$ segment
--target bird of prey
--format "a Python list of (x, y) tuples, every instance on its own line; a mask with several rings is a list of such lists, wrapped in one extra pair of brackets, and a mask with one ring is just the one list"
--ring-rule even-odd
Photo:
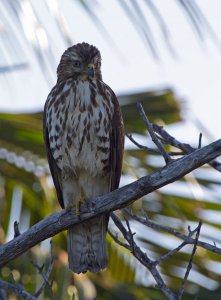
[[(57, 83), (51, 91), (46, 101), (44, 111), (44, 136), (49, 165), (60, 205), (64, 208), (76, 206), (76, 212), (80, 215), (80, 203), (84, 201), (90, 203), (90, 199), (107, 193), (118, 188), (121, 174), (124, 145), (124, 130), (121, 112), (117, 98), (111, 88), (103, 82), (101, 71), (101, 56), (99, 51), (96, 47), (83, 42), (68, 48), (63, 54), (57, 69)], [(69, 268), (76, 273), (83, 273), (87, 271), (97, 272), (107, 266), (107, 246), (106, 237), (109, 215), (104, 214), (72, 227), (68, 230), (67, 241)]]

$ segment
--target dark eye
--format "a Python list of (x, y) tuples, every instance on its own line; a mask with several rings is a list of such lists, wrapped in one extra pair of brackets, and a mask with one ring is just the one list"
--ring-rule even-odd
[(73, 62), (73, 64), (75, 67), (79, 67), (80, 65), (80, 61), (77, 60)]

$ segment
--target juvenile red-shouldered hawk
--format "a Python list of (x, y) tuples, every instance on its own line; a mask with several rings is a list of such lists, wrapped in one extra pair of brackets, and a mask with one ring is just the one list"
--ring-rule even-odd
[[(76, 211), (80, 213), (80, 201), (89, 201), (93, 198), (107, 193), (118, 188), (121, 174), (124, 145), (124, 133), (122, 116), (117, 98), (111, 88), (102, 81), (101, 69), (101, 58), (99, 50), (95, 47), (86, 43), (79, 43), (67, 49), (62, 56), (57, 69), (57, 83), (48, 96), (44, 110), (44, 135), (49, 164), (59, 202), (62, 208), (76, 206)], [(97, 272), (107, 266), (107, 248), (106, 235), (109, 215), (105, 214), (68, 229), (67, 243), (69, 266), (73, 272), (78, 273), (89, 271)]]

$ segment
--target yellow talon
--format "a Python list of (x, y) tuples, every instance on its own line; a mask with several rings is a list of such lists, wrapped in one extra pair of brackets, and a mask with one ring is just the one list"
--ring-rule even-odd
[(81, 189), (80, 198), (74, 203), (70, 203), (66, 206), (66, 210), (69, 211), (73, 208), (76, 208), (76, 214), (79, 218), (80, 216), (80, 207), (83, 202), (84, 204), (85, 199), (84, 195), (82, 190)]

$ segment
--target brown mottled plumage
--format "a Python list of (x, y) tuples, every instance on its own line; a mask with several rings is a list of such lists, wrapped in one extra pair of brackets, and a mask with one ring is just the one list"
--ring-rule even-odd
[[(101, 58), (99, 50), (95, 47), (86, 43), (81, 43), (68, 48), (62, 56), (57, 71), (58, 78), (55, 86), (48, 96), (44, 111), (44, 135), (49, 164), (59, 202), (62, 208), (75, 205), (83, 198), (87, 201), (94, 197), (110, 192), (118, 187), (121, 173), (124, 142), (123, 121), (118, 101), (113, 91), (102, 80), (101, 69)], [(70, 269), (77, 273), (89, 271), (96, 272), (106, 267), (107, 263), (107, 250), (106, 237), (107, 225), (109, 216), (107, 214), (95, 218), (73, 227), (68, 230), (68, 256)]]

